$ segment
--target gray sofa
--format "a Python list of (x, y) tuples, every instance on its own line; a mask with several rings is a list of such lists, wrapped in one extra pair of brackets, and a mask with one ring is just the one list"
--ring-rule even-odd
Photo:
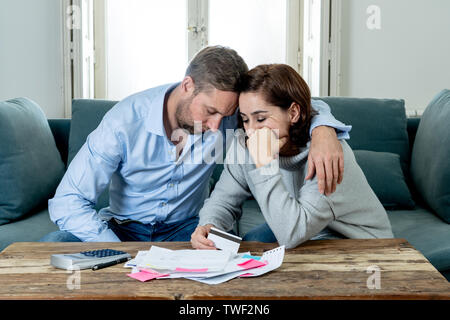
[[(406, 118), (403, 100), (328, 97), (320, 98), (329, 104), (336, 118), (353, 126), (349, 143), (353, 149), (358, 162), (366, 175), (368, 181), (387, 210), (395, 237), (406, 239), (428, 259), (446, 278), (450, 279), (450, 222), (440, 208), (435, 206), (429, 195), (424, 196), (423, 186), (417, 186), (418, 182), (424, 185), (428, 182), (416, 178), (425, 169), (420, 169), (421, 153), (429, 138), (429, 122), (439, 115), (433, 115), (436, 98), (431, 102), (422, 118)], [(88, 134), (96, 128), (105, 113), (115, 105), (115, 101), (73, 99), (72, 108), (73, 112), (72, 119), (48, 119), (48, 124), (65, 169), (85, 141)], [(30, 211), (25, 213), (19, 218), (0, 226), (0, 250), (17, 241), (36, 241), (49, 232), (57, 230), (56, 226), (50, 221), (47, 209), (47, 200), (52, 197), (61, 177), (59, 177), (48, 196)], [(258, 224), (262, 223), (264, 219), (254, 199), (248, 199), (243, 206), (243, 215), (234, 229), (241, 236)], [(450, 127), (437, 122), (430, 125), (443, 131), (445, 140), (450, 141)], [(94, 206), (99, 209), (108, 205), (108, 190), (104, 191)], [(211, 179), (211, 190), (219, 177), (222, 169), (218, 164)], [(442, 157), (450, 154), (450, 144), (438, 146), (446, 150), (438, 155)], [(441, 174), (450, 176), (450, 168), (443, 166)], [(449, 195), (449, 186), (444, 184), (441, 194)], [(445, 90), (437, 96), (450, 97), (450, 91)], [(440, 118), (450, 116), (450, 110), (445, 115), (439, 114)]]

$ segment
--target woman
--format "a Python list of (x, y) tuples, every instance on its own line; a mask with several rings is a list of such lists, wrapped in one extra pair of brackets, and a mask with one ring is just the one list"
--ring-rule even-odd
[[(227, 231), (232, 229), (233, 223), (241, 216), (241, 206), (248, 197), (253, 196), (256, 200), (266, 221), (263, 225), (257, 227), (244, 236), (243, 240), (251, 241), (276, 242), (290, 249), (309, 239), (338, 238), (393, 238), (391, 227), (385, 210), (370, 187), (351, 150), (345, 140), (340, 140), (344, 153), (344, 175), (342, 183), (338, 185), (335, 192), (327, 196), (318, 192), (317, 179), (305, 180), (309, 147), (309, 131), (312, 115), (310, 90), (305, 82), (297, 72), (289, 66), (280, 64), (258, 66), (249, 71), (239, 98), (239, 109), (242, 123), (248, 138), (245, 143), (240, 143), (238, 138), (228, 152), (223, 172), (210, 197), (199, 212), (200, 219), (199, 225), (191, 237), (192, 247), (200, 249), (214, 249), (214, 245), (207, 237), (211, 226)], [(247, 163), (236, 163), (236, 157), (252, 159)]]

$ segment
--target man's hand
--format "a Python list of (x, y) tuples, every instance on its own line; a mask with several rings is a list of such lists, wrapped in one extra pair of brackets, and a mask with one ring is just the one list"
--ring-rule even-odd
[(313, 179), (315, 173), (317, 175), (319, 192), (328, 196), (336, 190), (336, 185), (342, 182), (344, 170), (344, 160), (342, 147), (338, 139), (334, 128), (323, 126), (319, 126), (314, 129), (311, 136), (311, 144), (308, 159), (308, 173), (305, 180)]
[(215, 227), (211, 224), (210, 224), (202, 226), (198, 226), (191, 236), (191, 244), (194, 249), (203, 249), (216, 250), (216, 248), (213, 242), (212, 241), (207, 239), (207, 237), (212, 227)]

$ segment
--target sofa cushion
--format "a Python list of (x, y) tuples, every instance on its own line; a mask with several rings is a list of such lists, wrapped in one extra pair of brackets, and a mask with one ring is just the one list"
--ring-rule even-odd
[(40, 240), (42, 237), (51, 232), (60, 230), (50, 219), (48, 210), (42, 208), (32, 212), (33, 214), (25, 218), (12, 223), (0, 226), (0, 251), (7, 247), (10, 244), (14, 242), (24, 241), (28, 242)]
[(388, 211), (388, 216), (392, 227), (393, 233), (396, 238), (404, 238), (427, 258), (434, 267), (440, 271), (450, 270), (450, 236), (450, 225), (446, 223), (437, 216), (428, 208), (421, 204), (417, 204), (415, 210), (402, 210)]
[(411, 161), (411, 174), (416, 188), (420, 193), (428, 205), (443, 219), (450, 224), (450, 90), (443, 90), (430, 102), (423, 114), (416, 134)]
[[(74, 99), (72, 102), (72, 117), (70, 129), (69, 140), (68, 162), (68, 166), (83, 145), (86, 141), (88, 135), (97, 128), (105, 114), (118, 102), (116, 101), (85, 99)], [(102, 193), (99, 197), (95, 206), (96, 211), (109, 205), (109, 186)]]
[(8, 223), (22, 217), (38, 206), (52, 197), (64, 173), (65, 168), (45, 115), (39, 106), (34, 102), (26, 98), (17, 98), (0, 103), (0, 192), (1, 196), (0, 207), (0, 225)]
[(405, 111), (404, 100), (363, 98), (329, 97), (319, 98), (328, 104), (334, 117), (348, 125), (353, 125), (348, 142), (353, 150), (364, 150), (394, 153), (399, 155), (404, 173), (408, 180), (410, 155), (409, 148), (409, 141), (407, 129), (407, 120)]
[(410, 209), (414, 208), (415, 203), (409, 190), (401, 167), (399, 155), (385, 152), (378, 152), (363, 150), (355, 150), (354, 152), (356, 160), (366, 177), (369, 184), (385, 208), (406, 208)]

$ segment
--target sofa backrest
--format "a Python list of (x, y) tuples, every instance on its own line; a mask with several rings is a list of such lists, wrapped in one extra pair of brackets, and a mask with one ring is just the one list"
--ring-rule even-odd
[(67, 164), (70, 165), (70, 163), (86, 141), (88, 135), (97, 128), (105, 114), (118, 102), (116, 101), (103, 100), (95, 99), (74, 99), (72, 102), (72, 119), (70, 129), (68, 155), (68, 159)]
[[(56, 144), (61, 155), (63, 162), (67, 165), (68, 154), (69, 138), (70, 129), (71, 123), (71, 119), (48, 119), (49, 124), (56, 142)], [(407, 129), (408, 133), (410, 150), (410, 154), (411, 154), (414, 141), (420, 121), (421, 117), (412, 117), (407, 119)]]
[(69, 138), (71, 119), (48, 119), (48, 122), (56, 143), (56, 145), (61, 155), (61, 158), (67, 168), (68, 149), (69, 143)]
[(420, 116), (415, 116), (417, 117), (411, 117), (407, 118), (407, 129), (409, 138), (410, 154), (410, 159), (411, 157), (415, 139), (420, 122), (421, 118)]
[[(88, 135), (97, 128), (105, 114), (118, 102), (116, 101), (103, 100), (95, 99), (74, 99), (72, 102), (72, 118), (70, 121), (70, 125), (59, 123), (55, 123), (55, 132), (63, 134), (62, 127), (66, 129), (69, 128), (68, 140), (57, 142), (58, 149), (61, 145), (64, 151), (60, 154), (67, 159), (66, 164), (66, 168), (68, 167), (75, 156), (86, 141)], [(95, 208), (97, 210), (108, 206), (109, 202), (109, 188), (106, 188), (102, 194), (98, 198)], [(67, 134), (66, 130), (63, 135)], [(56, 137), (55, 141), (59, 141)], [(64, 148), (67, 144), (67, 149)]]
[[(376, 151), (392, 152), (399, 154), (405, 166), (409, 165), (411, 150), (420, 120), (420, 118), (406, 118), (403, 100), (370, 99), (332, 97), (318, 98), (328, 103), (334, 116), (345, 123), (353, 126), (349, 143), (354, 149), (362, 149)], [(76, 99), (72, 101), (73, 119), (49, 119), (49, 123), (63, 160), (68, 166), (85, 141), (87, 137), (99, 124), (104, 115), (115, 105), (117, 101), (90, 99)], [(106, 191), (100, 198), (96, 207), (100, 208), (108, 204), (108, 192)], [(212, 186), (220, 176), (223, 166), (219, 164), (213, 174)]]
[(403, 171), (405, 175), (409, 175), (410, 150), (408, 133), (407, 128), (407, 119), (403, 100), (363, 98), (331, 97), (325, 97), (323, 98), (316, 98), (325, 102), (330, 106), (332, 114), (339, 120), (349, 125), (352, 125), (351, 138), (348, 142), (353, 150), (365, 150), (379, 152), (387, 152), (397, 154), (400, 156)]

